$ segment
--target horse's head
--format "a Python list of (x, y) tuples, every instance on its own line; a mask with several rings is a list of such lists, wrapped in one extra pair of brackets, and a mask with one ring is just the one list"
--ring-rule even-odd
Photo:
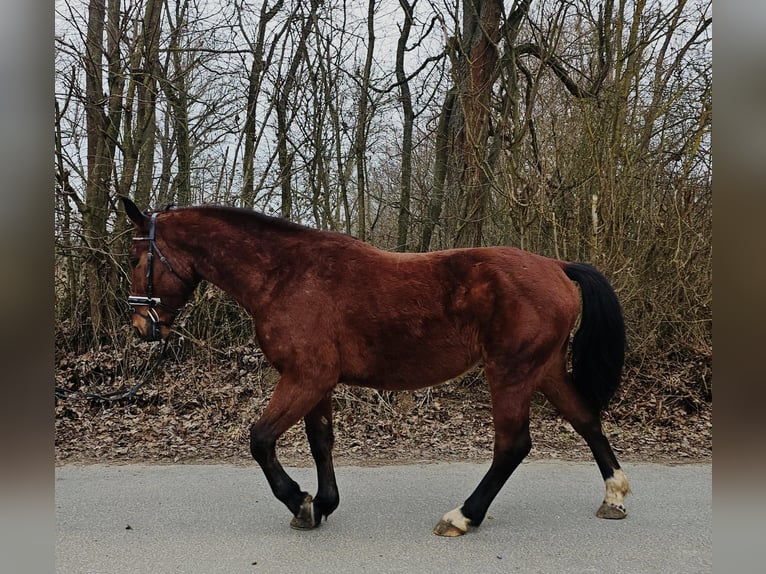
[(180, 252), (174, 252), (172, 245), (167, 241), (168, 230), (158, 232), (158, 213), (144, 214), (130, 199), (122, 197), (126, 212), (135, 227), (130, 254), (130, 264), (132, 269), (131, 292), (128, 301), (132, 308), (132, 324), (143, 339), (150, 341), (165, 339), (170, 334), (170, 328), (176, 316), (188, 300), (199, 280), (193, 273), (187, 260)]

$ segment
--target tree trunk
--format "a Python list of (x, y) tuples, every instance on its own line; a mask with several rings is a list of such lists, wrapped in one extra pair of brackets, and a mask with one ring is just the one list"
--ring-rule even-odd
[(404, 22), (401, 27), (400, 35), (397, 46), (395, 70), (397, 82), (399, 86), (403, 117), (402, 156), (401, 165), (400, 200), (398, 220), (398, 237), (396, 247), (397, 251), (407, 251), (410, 215), (410, 206), (412, 167), (412, 139), (414, 119), (414, 114), (409, 83), (404, 70), (404, 57), (412, 24), (415, 1), (411, 6), (406, 0), (400, 0), (400, 5), (404, 13)]
[(248, 92), (246, 106), (246, 115), (244, 127), (245, 144), (244, 146), (242, 204), (246, 207), (253, 207), (255, 200), (255, 183), (254, 164), (255, 152), (257, 145), (257, 128), (256, 115), (258, 99), (260, 94), (264, 69), (268, 66), (265, 56), (266, 34), (268, 24), (277, 15), (283, 4), (283, 0), (278, 0), (270, 9), (265, 1), (261, 8), (258, 25), (258, 31), (256, 40), (251, 46), (253, 60), (251, 66), (248, 78)]
[(375, 0), (368, 0), (367, 28), (368, 36), (368, 42), (364, 68), (362, 74), (359, 98), (359, 106), (357, 123), (354, 142), (357, 176), (357, 205), (358, 227), (357, 234), (358, 238), (364, 241), (367, 239), (366, 221), (367, 217), (366, 208), (366, 152), (368, 120), (368, 107), (371, 71), (374, 53), (375, 39), (374, 19), (375, 15)]
[(254, 177), (254, 163), (256, 136), (256, 120), (255, 116), (262, 63), (255, 52), (248, 80), (248, 92), (244, 132), (245, 142), (244, 147), (242, 203), (245, 207), (252, 208), (255, 200)]
[(488, 160), (488, 140), (490, 133), (490, 98), (496, 73), (496, 65), (498, 58), (497, 47), (500, 37), (500, 19), (503, 3), (499, 0), (467, 0), (464, 4), (463, 39), (459, 48), (466, 58), (458, 72), (459, 99), (463, 122), (455, 138), (455, 151), (462, 166), (460, 181), (460, 192), (462, 204), (455, 242), (456, 246), (477, 246), (482, 244), (484, 221), (486, 217), (493, 169)]
[(161, 0), (147, 0), (142, 34), (144, 62), (142, 74), (138, 83), (138, 103), (136, 131), (139, 135), (139, 151), (138, 168), (135, 195), (136, 204), (142, 207), (149, 207), (153, 183), (154, 163), (155, 165), (157, 79), (160, 74), (159, 55), (159, 43), (161, 27), (161, 19), (162, 5)]
[(288, 108), (289, 104), (295, 96), (294, 91), (300, 66), (306, 60), (306, 43), (310, 32), (313, 26), (317, 11), (321, 2), (317, 0), (311, 0), (311, 12), (302, 20), (299, 40), (285, 76), (282, 80), (282, 85), (275, 90), (277, 97), (276, 111), (277, 115), (277, 148), (280, 171), (281, 203), (280, 216), (289, 219), (292, 214), (292, 164), (294, 155), (288, 148), (289, 131), (291, 127), (294, 114), (288, 114)]
[(430, 250), (433, 233), (436, 225), (440, 221), (444, 197), (446, 179), (448, 168), (450, 145), (450, 127), (456, 103), (456, 92), (454, 88), (447, 93), (441, 112), (437, 129), (435, 147), (435, 156), (433, 170), (433, 192), (430, 198), (427, 215), (424, 223), (421, 241), (419, 248), (420, 253)]
[[(86, 90), (87, 166), (86, 200), (83, 206), (83, 227), (86, 250), (84, 260), (86, 287), (91, 323), (91, 334), (96, 341), (102, 337), (109, 310), (107, 291), (111, 275), (107, 236), (107, 221), (109, 213), (109, 181), (112, 171), (114, 154), (121, 115), (122, 93), (124, 81), (119, 71), (119, 1), (109, 0), (108, 27), (106, 23), (107, 12), (105, 0), (90, 0), (88, 8), (88, 20), (85, 64)], [(108, 95), (103, 94), (103, 61), (105, 54), (102, 43), (107, 29)], [(108, 106), (108, 113), (103, 110), (105, 102)]]
[[(191, 153), (189, 131), (188, 108), (188, 98), (186, 78), (187, 69), (183, 59), (181, 48), (181, 34), (186, 25), (187, 11), (189, 0), (179, 1), (176, 6), (175, 14), (176, 18), (174, 23), (169, 17), (170, 36), (169, 49), (170, 55), (166, 63), (161, 85), (169, 104), (173, 120), (174, 138), (176, 143), (177, 163), (177, 173), (172, 185), (170, 201), (174, 201), (182, 205), (190, 205), (192, 201), (191, 184)], [(168, 5), (167, 12), (171, 12)]]

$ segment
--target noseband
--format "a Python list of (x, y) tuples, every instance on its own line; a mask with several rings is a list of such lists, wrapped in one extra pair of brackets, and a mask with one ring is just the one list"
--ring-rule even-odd
[[(148, 240), (149, 244), (147, 259), (147, 296), (128, 296), (128, 305), (142, 305), (147, 306), (147, 318), (151, 326), (151, 338), (156, 340), (159, 336), (159, 326), (170, 326), (159, 319), (156, 308), (162, 309), (174, 316), (179, 314), (180, 310), (162, 303), (161, 298), (153, 296), (153, 262), (155, 253), (168, 270), (184, 284), (191, 287), (189, 282), (179, 275), (172, 267), (170, 263), (161, 252), (155, 241), (156, 220), (158, 213), (156, 212), (151, 215), (150, 222), (149, 235), (142, 237), (134, 237), (132, 241), (143, 241)], [(138, 313), (134, 308), (132, 313)]]

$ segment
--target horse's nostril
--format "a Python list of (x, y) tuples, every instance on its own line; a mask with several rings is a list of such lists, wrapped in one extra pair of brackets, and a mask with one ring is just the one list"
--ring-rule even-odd
[(134, 335), (144, 340), (148, 339), (145, 333), (139, 326), (135, 325), (133, 325), (133, 327)]

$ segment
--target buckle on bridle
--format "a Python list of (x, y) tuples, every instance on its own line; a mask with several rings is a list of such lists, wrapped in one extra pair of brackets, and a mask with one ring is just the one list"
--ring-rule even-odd
[(129, 296), (127, 300), (128, 304), (132, 306), (136, 305), (147, 306), (147, 313), (152, 320), (159, 322), (159, 318), (156, 311), (156, 308), (160, 308), (175, 316), (180, 313), (180, 309), (174, 308), (162, 303), (160, 297), (133, 296)]

